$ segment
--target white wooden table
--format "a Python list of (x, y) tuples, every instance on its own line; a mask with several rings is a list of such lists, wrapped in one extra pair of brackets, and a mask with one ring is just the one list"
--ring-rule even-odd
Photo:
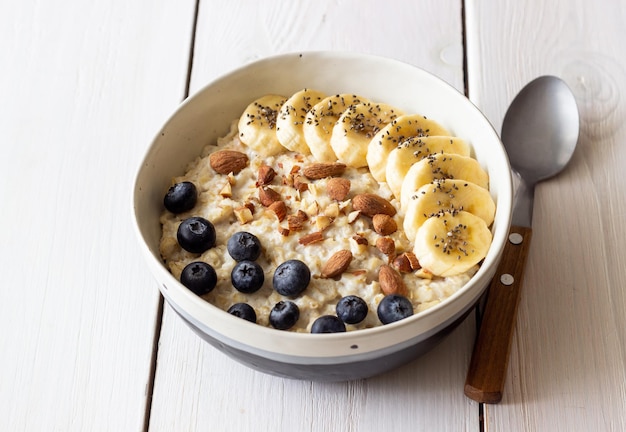
[[(626, 3), (622, 0), (573, 1), (515, 0), (398, 0), (236, 1), (63, 0), (55, 2), (0, 1), (0, 182), (0, 269), (0, 431), (383, 431), (626, 431), (626, 176), (626, 25)], [(272, 54), (313, 49), (353, 50), (389, 56), (423, 67), (468, 94), (499, 130), (508, 103), (524, 84), (540, 74), (562, 76), (576, 95), (582, 120), (579, 147), (564, 174), (537, 187), (532, 242), (504, 398), (500, 404), (481, 406), (463, 396), (463, 385), (475, 334), (475, 315), (471, 315), (446, 341), (417, 361), (392, 373), (355, 383), (325, 384), (285, 380), (250, 371), (199, 340), (162, 301), (139, 253), (131, 226), (130, 197), (134, 172), (154, 133), (182, 99), (216, 76), (252, 60)]]

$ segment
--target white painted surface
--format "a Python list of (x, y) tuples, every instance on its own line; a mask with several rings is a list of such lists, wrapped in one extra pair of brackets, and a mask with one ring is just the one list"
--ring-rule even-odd
[[(164, 310), (154, 389), (150, 386), (151, 355), (159, 301), (156, 287), (137, 253), (129, 215), (130, 187), (134, 171), (153, 134), (184, 95), (195, 2), (85, 2), (66, 0), (52, 4), (30, 1), (0, 3), (0, 58), (4, 75), (0, 83), (0, 180), (1, 223), (0, 260), (3, 278), (0, 290), (0, 429), (10, 431), (143, 430), (146, 405), (152, 400), (148, 429), (156, 431), (205, 430), (479, 431), (479, 405), (463, 397), (462, 389), (474, 334), (473, 316), (438, 347), (410, 365), (383, 376), (353, 383), (321, 384), (280, 379), (246, 369), (198, 339), (166, 305)], [(466, 5), (469, 94), (499, 129), (507, 104), (525, 83), (541, 73), (559, 74), (571, 85), (579, 103), (582, 121), (580, 146), (566, 172), (537, 189), (533, 239), (504, 399), (500, 405), (484, 407), (485, 431), (626, 430), (626, 294), (626, 259), (621, 250), (626, 235), (624, 190), (626, 62), (624, 55), (626, 5), (618, 1), (467, 1)], [(461, 2), (391, 0), (384, 3), (365, 1), (270, 2), (200, 1), (191, 84), (192, 92), (225, 71), (266, 55), (309, 49), (352, 50), (386, 55), (423, 67), (463, 90), (464, 82)]]
[(555, 74), (567, 81), (576, 96), (582, 121), (579, 147), (564, 174), (537, 186), (532, 243), (518, 318), (518, 331), (514, 340), (507, 387), (501, 405), (486, 407), (487, 431), (528, 431), (577, 430), (626, 431), (626, 257), (622, 247), (626, 234), (626, 180), (623, 174), (626, 163), (626, 59), (624, 55), (626, 4), (620, 1), (603, 0), (595, 2), (557, 2), (529, 1), (523, 2), (471, 1), (467, 9), (474, 20), (469, 28), (472, 65), (483, 74), (470, 74), (470, 94), (475, 95), (494, 124), (500, 125), (507, 104), (524, 83), (540, 74)]
[(171, 3), (108, 1), (83, 2), (66, 0), (61, 2), (0, 2), (0, 59), (3, 68), (0, 83), (0, 180), (1, 223), (0, 258), (0, 429), (4, 431), (141, 431), (150, 394), (150, 367), (159, 296), (138, 252), (129, 217), (130, 193), (134, 172), (150, 138), (184, 95), (194, 2)]

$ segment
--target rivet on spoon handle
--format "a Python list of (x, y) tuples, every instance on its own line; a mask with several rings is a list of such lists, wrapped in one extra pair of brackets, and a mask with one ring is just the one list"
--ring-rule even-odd
[(515, 326), (517, 306), (519, 301), (526, 260), (529, 251), (532, 229), (527, 227), (512, 226), (510, 232), (509, 239), (504, 248), (501, 260), (489, 289), (487, 301), (483, 315), (483, 320), (476, 341), (466, 379), (464, 390), (466, 396), (478, 402), (490, 404), (501, 402), (507, 372), (510, 349)]

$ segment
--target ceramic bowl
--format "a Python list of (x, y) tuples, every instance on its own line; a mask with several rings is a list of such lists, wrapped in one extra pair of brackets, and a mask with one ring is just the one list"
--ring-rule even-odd
[[(353, 53), (331, 52), (303, 52), (270, 57), (244, 66), (213, 81), (182, 103), (157, 134), (148, 149), (136, 175), (133, 198), (133, 217), (141, 249), (165, 299), (174, 311), (203, 339), (240, 362), (258, 370), (283, 377), (320, 381), (346, 381), (373, 376), (404, 364), (430, 349), (463, 320), (482, 295), (494, 273), (507, 237), (511, 214), (512, 182), (509, 162), (498, 135), (483, 114), (466, 97), (444, 81), (417, 67), (391, 59)], [(247, 105), (255, 99), (269, 93), (289, 95), (303, 88), (315, 88), (328, 94), (353, 93), (435, 119), (454, 134), (468, 140), (473, 148), (473, 155), (489, 173), (491, 194), (498, 205), (492, 227), (493, 242), (480, 270), (467, 284), (446, 300), (428, 310), (394, 323), (369, 329), (333, 334), (307, 334), (283, 331), (253, 324), (222, 311), (189, 291), (167, 270), (159, 254), (160, 225), (163, 197), (173, 177), (184, 173), (186, 164), (200, 154), (204, 146), (227, 133), (232, 120), (239, 117)]]

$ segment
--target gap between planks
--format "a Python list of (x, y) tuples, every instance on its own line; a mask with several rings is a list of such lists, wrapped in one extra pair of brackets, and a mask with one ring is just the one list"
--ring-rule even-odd
[[(461, 12), (462, 51), (463, 55), (462, 61), (464, 94), (469, 100), (470, 96), (468, 59), (467, 38), (467, 26), (466, 3), (467, 0), (460, 0)], [(488, 293), (485, 293), (474, 308), (475, 312), (474, 314), (476, 322), (476, 336), (480, 328), (482, 313)], [(478, 403), (479, 432), (485, 432), (484, 409), (484, 403)]]
[[(142, 430), (145, 432), (149, 431), (153, 397), (153, 392), (156, 378), (159, 343), (161, 334), (164, 309), (164, 299), (162, 295), (159, 295), (159, 301), (154, 326), (154, 336), (152, 344), (152, 354), (150, 364), (148, 382), (146, 386), (146, 403)], [(193, 21), (190, 39), (187, 70), (184, 93), (181, 102), (189, 97), (191, 76), (193, 67), (196, 33), (198, 21), (200, 0), (196, 0), (194, 8)]]

